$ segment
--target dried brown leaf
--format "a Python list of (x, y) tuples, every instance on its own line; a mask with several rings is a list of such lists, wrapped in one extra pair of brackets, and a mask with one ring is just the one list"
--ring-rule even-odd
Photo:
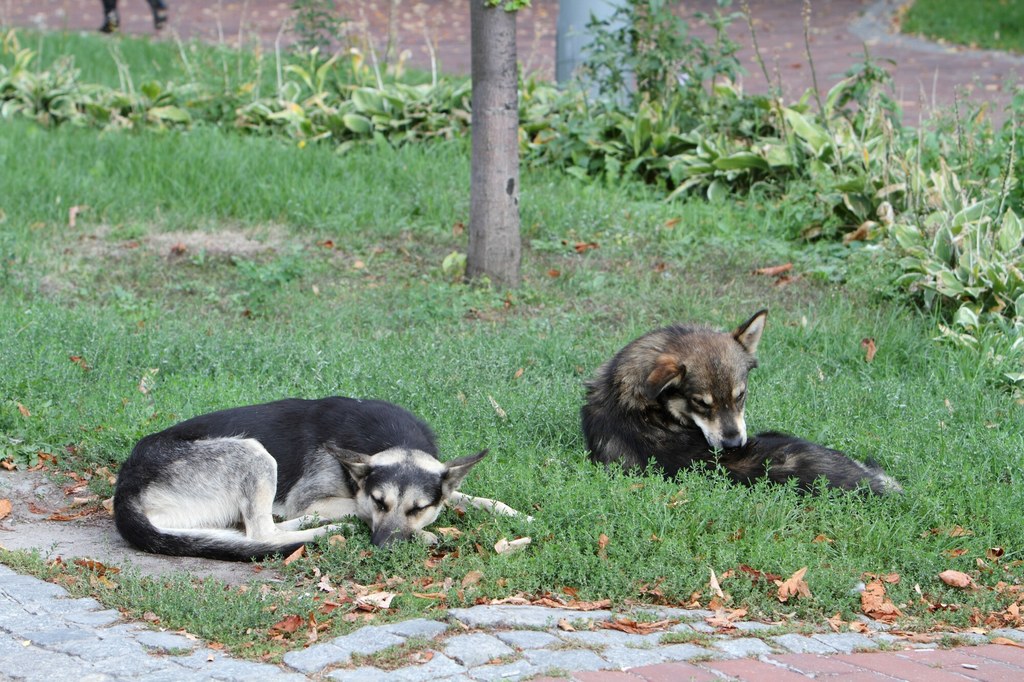
[(870, 618), (886, 622), (891, 622), (901, 616), (901, 612), (892, 601), (887, 598), (885, 588), (881, 580), (876, 579), (869, 582), (861, 593), (862, 612)]
[(357, 606), (366, 610), (389, 609), (396, 594), (391, 592), (384, 592), (382, 591), (362, 596), (356, 599)]
[(286, 565), (293, 563), (304, 555), (305, 545), (301, 545), (288, 556), (284, 559), (283, 563)]
[(645, 621), (641, 622), (628, 618), (620, 618), (622, 617), (607, 621), (602, 621), (597, 623), (598, 627), (606, 629), (611, 629), (631, 634), (649, 634), (660, 631), (665, 630), (679, 622), (679, 619), (666, 619), (658, 621)]
[(974, 580), (968, 575), (962, 572), (953, 570), (947, 570), (939, 574), (939, 579), (947, 585), (958, 588), (966, 588), (975, 586)]
[(461, 582), (463, 588), (469, 587), (480, 583), (484, 576), (484, 572), (477, 570), (473, 570), (468, 572), (467, 572)]
[(870, 363), (873, 361), (877, 352), (877, 348), (873, 338), (865, 338), (861, 340), (861, 347), (865, 349), (865, 362)]
[(510, 541), (505, 538), (503, 538), (496, 543), (494, 547), (495, 553), (502, 554), (512, 553), (523, 550), (532, 543), (531, 537), (522, 537)]
[(1014, 640), (1010, 639), (1006, 637), (996, 637), (989, 641), (993, 644), (995, 644), (1020, 648), (1024, 648), (1024, 643), (1018, 642)]
[(803, 579), (808, 568), (804, 566), (784, 581), (774, 581), (779, 588), (778, 593), (778, 598), (780, 602), (785, 602), (791, 597), (803, 598), (804, 597), (810, 597), (811, 593), (807, 584)]
[(781, 265), (771, 266), (755, 269), (754, 274), (777, 277), (793, 269), (793, 263), (787, 263)]
[(3, 498), (5, 499), (0, 499), (0, 520), (8, 516), (12, 510), (12, 505), (9, 499)]
[(713, 594), (719, 597), (724, 599), (725, 595), (721, 589), (718, 579), (714, 570), (711, 568), (710, 573), (709, 586)]
[(290, 634), (295, 632), (303, 625), (304, 621), (302, 617), (293, 614), (287, 616), (270, 627), (271, 632)]

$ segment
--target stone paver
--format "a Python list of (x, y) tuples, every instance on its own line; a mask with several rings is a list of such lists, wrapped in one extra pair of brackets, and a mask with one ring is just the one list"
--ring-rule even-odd
[(481, 666), (494, 660), (515, 654), (514, 650), (497, 638), (492, 635), (480, 633), (453, 636), (445, 644), (444, 651), (446, 655), (467, 667)]
[[(887, 678), (933, 682), (973, 679), (1024, 679), (1024, 648), (989, 644), (989, 638), (973, 635), (979, 646), (948, 650), (913, 650), (914, 645), (888, 632), (852, 633), (778, 634), (750, 637), (770, 626), (750, 623), (737, 631), (748, 636), (714, 636), (706, 643), (661, 644), (664, 633), (634, 634), (599, 627), (614, 616), (610, 611), (583, 612), (528, 606), (483, 606), (449, 610), (446, 622), (420, 618), (398, 623), (363, 627), (353, 633), (286, 654), (280, 666), (229, 657), (182, 633), (158, 631), (130, 622), (91, 599), (74, 599), (60, 586), (17, 574), (0, 565), (0, 679), (51, 682), (90, 680), (96, 682), (221, 680), (228, 682), (256, 679), (273, 681), (316, 679), (404, 682), (483, 682), (540, 678), (546, 675), (569, 675), (582, 682), (603, 682), (727, 677), (743, 680), (774, 679), (784, 681), (839, 674), (846, 681)], [(372, 654), (410, 639), (435, 641), (425, 662), (384, 670), (370, 665), (352, 666), (353, 653)], [(670, 617), (682, 621), (672, 629), (701, 624), (704, 612), (676, 610)], [(990, 633), (1015, 642), (1024, 640), (1024, 629), (1008, 628)], [(581, 629), (565, 632), (556, 624), (565, 618)], [(898, 651), (868, 653), (882, 642)]]

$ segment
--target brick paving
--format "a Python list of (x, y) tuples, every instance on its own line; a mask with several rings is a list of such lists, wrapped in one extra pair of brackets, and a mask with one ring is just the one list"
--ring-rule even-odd
[[(664, 644), (649, 636), (599, 637), (564, 633), (553, 625), (564, 613), (530, 607), (481, 607), (451, 611), (447, 622), (420, 620), (369, 628), (286, 655), (283, 666), (238, 661), (211, 650), (197, 640), (129, 623), (92, 600), (72, 599), (61, 588), (0, 568), (0, 679), (24, 680), (247, 679), (425, 680), (564, 679), (593, 682), (828, 679), (844, 682), (895, 680), (1024, 680), (1024, 629), (989, 633), (1021, 642), (1022, 647), (984, 643), (950, 649), (930, 649), (881, 632), (855, 638), (822, 632), (812, 637), (796, 634), (756, 637), (755, 627), (734, 637), (715, 637), (707, 646)], [(985, 104), (996, 120), (1010, 97), (1006, 83), (1024, 71), (1024, 58), (991, 52), (950, 48), (889, 33), (897, 0), (815, 0), (810, 43), (820, 86), (827, 90), (868, 46), (875, 59), (891, 59), (895, 90), (910, 124), (939, 107), (950, 107), (958, 90), (973, 104)], [(339, 0), (336, 4), (352, 20), (353, 38), (384, 48), (389, 34), (415, 67), (430, 68), (428, 39), (443, 70), (454, 74), (469, 72), (468, 12), (464, 0), (405, 2)], [(177, 37), (238, 45), (259, 43), (266, 48), (293, 40), (287, 29), (291, 3), (275, 0), (170, 0), (170, 27), (160, 39)], [(794, 99), (811, 85), (799, 0), (750, 0), (760, 47), (774, 78), (781, 80), (787, 98)], [(95, 30), (102, 21), (99, 0), (0, 0), (0, 24), (55, 30)], [(553, 75), (556, 0), (533, 0), (533, 9), (521, 12), (517, 21), (520, 60), (528, 71), (546, 79)], [(438, 642), (430, 661), (387, 672), (368, 666), (352, 667), (351, 653), (369, 653), (413, 637)], [(741, 44), (740, 59), (749, 72), (742, 84), (750, 91), (766, 90), (744, 21), (735, 23), (731, 33)], [(143, 0), (120, 0), (124, 33), (153, 34), (150, 10)], [(679, 3), (683, 15), (714, 8), (713, 0)], [(691, 613), (680, 627), (701, 631), (700, 613)], [(603, 611), (585, 615), (598, 621), (612, 616)]]
[[(811, 49), (820, 88), (827, 91), (853, 63), (862, 60), (865, 44), (874, 58), (881, 60), (893, 74), (895, 95), (904, 107), (906, 122), (913, 124), (936, 109), (950, 107), (958, 91), (963, 93), (961, 101), (987, 105), (991, 116), (1002, 121), (1002, 108), (1011, 98), (1006, 84), (1024, 75), (1024, 57), (995, 52), (948, 47), (892, 33), (892, 17), (903, 0), (814, 0), (812, 6)], [(349, 18), (349, 39), (365, 44), (370, 41), (381, 54), (389, 42), (409, 54), (409, 64), (422, 68), (431, 68), (431, 46), (442, 71), (466, 75), (470, 67), (468, 11), (465, 0), (335, 0), (341, 16)], [(168, 0), (171, 21), (163, 36), (232, 44), (259, 42), (266, 49), (293, 41), (294, 35), (287, 30), (291, 3), (284, 0)], [(749, 0), (759, 44), (773, 81), (780, 80), (787, 100), (795, 100), (813, 84), (804, 43), (801, 0)], [(0, 23), (58, 30), (94, 30), (102, 23), (100, 0), (0, 0)], [(517, 15), (517, 39), (520, 60), (526, 71), (550, 80), (554, 72), (557, 0), (533, 0), (533, 6)], [(741, 83), (750, 92), (764, 92), (767, 86), (755, 59), (750, 33), (745, 21), (735, 21), (729, 34), (742, 45), (739, 57), (747, 72)], [(154, 34), (149, 6), (142, 0), (119, 0), (124, 33), (136, 35)], [(681, 14), (690, 18), (697, 11), (714, 11), (715, 0), (691, 0), (677, 3)], [(699, 28), (693, 28), (698, 35), (708, 35)]]

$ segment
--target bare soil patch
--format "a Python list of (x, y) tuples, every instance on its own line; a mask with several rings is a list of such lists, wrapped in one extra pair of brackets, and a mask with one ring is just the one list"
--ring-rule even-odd
[(136, 550), (125, 542), (118, 533), (110, 516), (104, 512), (64, 521), (46, 520), (55, 511), (67, 509), (73, 501), (45, 472), (0, 471), (0, 500), (10, 500), (11, 512), (0, 521), (0, 547), (9, 550), (37, 550), (44, 558), (53, 559), (59, 556), (67, 561), (73, 558), (87, 558), (123, 568), (133, 567), (142, 575), (165, 575), (173, 573), (187, 573), (200, 577), (212, 577), (229, 584), (240, 584), (254, 580), (269, 581), (281, 579), (280, 573), (270, 570), (255, 571), (253, 564), (225, 562), (188, 557), (173, 557), (150, 554)]

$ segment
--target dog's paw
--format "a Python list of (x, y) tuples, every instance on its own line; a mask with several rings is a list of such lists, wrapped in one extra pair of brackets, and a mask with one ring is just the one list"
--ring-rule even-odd
[(355, 525), (347, 523), (340, 524), (331, 524), (326, 526), (322, 526), (321, 528), (324, 534), (336, 534), (338, 533), (351, 535), (356, 529)]
[(438, 544), (439, 540), (437, 536), (434, 533), (424, 530), (417, 531), (416, 537), (419, 541), (427, 545), (433, 546)]

